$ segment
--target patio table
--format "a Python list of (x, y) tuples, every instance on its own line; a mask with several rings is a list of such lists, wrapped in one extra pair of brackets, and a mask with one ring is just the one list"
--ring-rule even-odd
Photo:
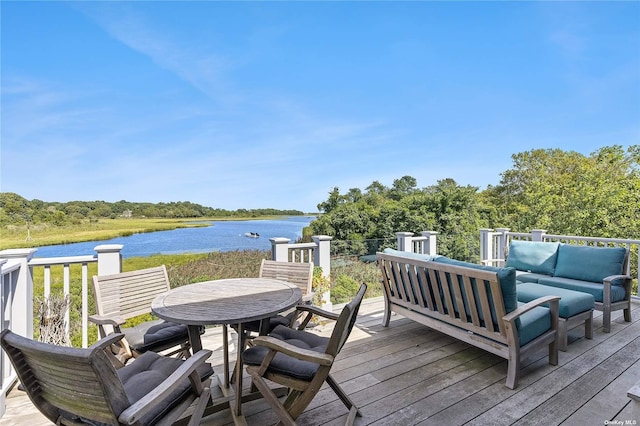
[(300, 289), (296, 286), (280, 280), (264, 278), (237, 278), (209, 281), (178, 287), (156, 297), (152, 303), (152, 311), (160, 318), (188, 326), (190, 342), (194, 353), (202, 348), (200, 330), (202, 325), (223, 325), (224, 366), (224, 378), (220, 384), (223, 393), (228, 396), (229, 382), (228, 335), (228, 324), (237, 325), (238, 343), (235, 380), (235, 406), (231, 408), (235, 418), (241, 416), (242, 388), (242, 363), (240, 353), (243, 347), (243, 337), (242, 324), (251, 321), (260, 320), (262, 323), (261, 330), (267, 330), (269, 318), (298, 304), (302, 297)]

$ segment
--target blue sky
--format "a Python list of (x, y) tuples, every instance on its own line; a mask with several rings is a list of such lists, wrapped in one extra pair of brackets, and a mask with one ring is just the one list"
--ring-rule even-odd
[(602, 146), (640, 144), (640, 2), (83, 2), (1, 2), (1, 191), (46, 201), (93, 200), (151, 202), (189, 201), (216, 208), (283, 208), (314, 212), (333, 187), (363, 189), (375, 180), (391, 187), (393, 180), (409, 174), (424, 188), (446, 178), (482, 188), (499, 182), (501, 173), (512, 167), (512, 154), (539, 148), (557, 148), (589, 154)]

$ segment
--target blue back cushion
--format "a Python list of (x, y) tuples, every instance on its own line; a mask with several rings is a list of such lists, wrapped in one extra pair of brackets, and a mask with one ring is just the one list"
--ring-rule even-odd
[[(485, 266), (457, 260), (452, 259), (442, 256), (433, 259), (436, 262), (471, 268), (494, 272), (498, 272), (498, 278), (504, 302), (505, 312), (508, 313), (516, 309), (518, 305), (516, 290), (516, 278), (515, 269), (509, 267), (501, 268), (490, 266)], [(493, 312), (493, 306), (491, 306), (493, 318), (495, 322), (495, 312)]]
[(444, 256), (438, 255), (432, 255), (422, 254), (410, 252), (401, 251), (389, 248), (384, 248), (383, 253), (400, 256), (405, 257), (409, 259), (413, 259), (425, 261), (431, 261), (435, 259)]
[(508, 257), (505, 266), (514, 268), (518, 270), (553, 276), (555, 271), (558, 252), (559, 243), (555, 242), (538, 242), (513, 240), (510, 244)]
[(601, 283), (606, 276), (621, 274), (626, 253), (626, 251), (623, 247), (599, 247), (579, 246), (567, 244), (561, 244), (558, 250), (558, 256), (556, 268), (554, 276)]

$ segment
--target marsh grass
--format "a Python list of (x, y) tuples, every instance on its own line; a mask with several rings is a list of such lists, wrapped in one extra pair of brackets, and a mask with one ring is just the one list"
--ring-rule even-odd
[(215, 219), (200, 219), (196, 221), (188, 221), (184, 219), (101, 219), (74, 224), (59, 226), (48, 224), (31, 225), (27, 233), (27, 226), (7, 226), (2, 229), (2, 238), (0, 242), (0, 250), (11, 248), (25, 248), (82, 242), (106, 240), (122, 236), (128, 236), (134, 234), (177, 229), (177, 228), (209, 226), (201, 221), (214, 220)]
[[(207, 280), (244, 277), (258, 277), (261, 259), (271, 259), (271, 251), (244, 250), (242, 251), (216, 252), (200, 254), (158, 255), (146, 257), (137, 257), (124, 259), (122, 268), (123, 272), (165, 265), (167, 269), (171, 286), (176, 287)], [(355, 260), (351, 262), (340, 262), (337, 267), (332, 267), (331, 281), (332, 303), (337, 304), (349, 301), (354, 295), (361, 282), (366, 282), (369, 286), (366, 297), (373, 297), (381, 295), (378, 270), (375, 264), (367, 264)], [(81, 269), (80, 265), (70, 265), (70, 332), (72, 345), (77, 347), (81, 346)], [(51, 294), (62, 294), (63, 282), (63, 266), (51, 266)], [(91, 281), (92, 276), (97, 274), (97, 263), (90, 263), (88, 267), (89, 287), (88, 291), (89, 315), (96, 313)], [(34, 285), (34, 295), (39, 298), (43, 293), (44, 268), (38, 267), (33, 269)], [(97, 327), (89, 323), (89, 345), (96, 341), (98, 334)], [(39, 339), (39, 325), (37, 306), (34, 306), (34, 337)], [(150, 316), (141, 316), (126, 325), (130, 326), (150, 318)]]

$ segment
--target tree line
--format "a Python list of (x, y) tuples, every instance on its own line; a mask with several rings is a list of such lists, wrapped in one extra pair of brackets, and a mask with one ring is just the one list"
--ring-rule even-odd
[[(380, 239), (393, 240), (397, 231), (418, 232), (427, 230), (438, 231), (438, 253), (462, 260), (478, 261), (479, 253), (478, 235), (481, 228), (507, 227), (516, 232), (527, 232), (533, 229), (544, 229), (554, 234), (640, 239), (640, 145), (629, 146), (626, 150), (618, 145), (601, 148), (589, 155), (557, 149), (537, 149), (512, 155), (513, 166), (502, 173), (500, 182), (481, 191), (475, 186), (458, 184), (451, 178), (439, 180), (435, 185), (419, 188), (415, 178), (408, 175), (395, 180), (390, 188), (375, 180), (366, 189), (352, 188), (342, 193), (337, 186), (330, 191), (328, 199), (318, 204), (318, 209), (324, 213), (310, 224), (312, 234), (324, 234), (333, 236), (335, 241), (350, 241), (349, 250), (354, 251), (354, 241), (362, 254), (370, 250), (369, 240)], [(338, 243), (334, 249), (342, 249)]]
[(230, 210), (208, 207), (189, 202), (147, 203), (130, 202), (124, 200), (116, 202), (93, 201), (49, 202), (36, 199), (28, 200), (17, 194), (3, 191), (0, 195), (0, 226), (46, 223), (60, 226), (105, 218), (181, 218), (252, 217), (290, 215), (303, 215), (303, 211), (293, 210), (280, 210), (271, 208)]

